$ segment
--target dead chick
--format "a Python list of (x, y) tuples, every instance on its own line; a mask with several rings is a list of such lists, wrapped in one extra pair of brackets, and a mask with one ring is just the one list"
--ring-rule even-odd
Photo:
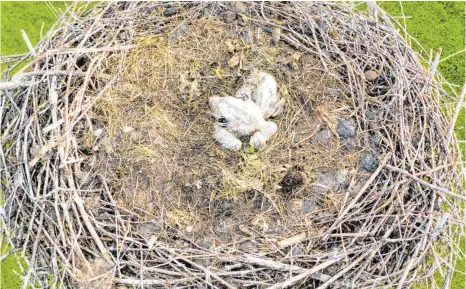
[(285, 99), (280, 99), (280, 98), (277, 92), (277, 84), (275, 79), (271, 74), (254, 69), (249, 77), (245, 81), (242, 87), (237, 92), (235, 96), (238, 97), (250, 97), (261, 109), (264, 120), (272, 117), (276, 117), (282, 113), (284, 109)]
[(250, 145), (254, 146), (257, 150), (264, 147), (267, 140), (276, 132), (277, 128), (276, 123), (265, 121), (262, 115), (261, 108), (248, 97), (238, 98), (229, 96), (225, 97), (219, 97), (215, 96), (209, 98), (209, 104), (212, 111), (212, 115), (216, 121), (214, 124), (214, 138), (223, 148), (231, 150), (237, 150), (241, 149), (242, 143), (237, 137), (253, 135), (250, 141)]

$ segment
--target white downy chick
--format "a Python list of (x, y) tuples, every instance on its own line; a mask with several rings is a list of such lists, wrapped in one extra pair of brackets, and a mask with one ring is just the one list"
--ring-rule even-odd
[(254, 69), (241, 88), (237, 92), (235, 96), (238, 97), (250, 97), (261, 109), (264, 119), (266, 119), (280, 115), (284, 109), (285, 99), (279, 97), (277, 91), (277, 84), (273, 76), (265, 72)]
[(265, 146), (266, 141), (277, 131), (277, 125), (273, 122), (271, 122), (267, 121), (266, 127), (252, 135), (251, 139), (250, 140), (250, 145), (251, 145), (257, 149), (263, 149)]
[(276, 132), (276, 124), (264, 120), (260, 107), (254, 103), (251, 99), (247, 98), (225, 97), (219, 97), (215, 96), (209, 98), (209, 104), (211, 108), (213, 117), (217, 120), (214, 126), (214, 139), (223, 147), (230, 150), (240, 150), (242, 144), (238, 137), (252, 135), (259, 131), (264, 132), (259, 141), (254, 141), (259, 145), (263, 145), (267, 139), (271, 136), (270, 132), (274, 129), (270, 128), (274, 126)]

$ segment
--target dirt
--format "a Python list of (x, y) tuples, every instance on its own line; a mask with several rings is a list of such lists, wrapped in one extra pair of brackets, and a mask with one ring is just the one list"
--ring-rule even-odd
[[(185, 23), (172, 33), (141, 39), (138, 49), (125, 59), (117, 54), (108, 60), (109, 73), (120, 73), (122, 77), (112, 90), (96, 102), (92, 112), (92, 121), (97, 124), (93, 133), (83, 133), (83, 145), (90, 156), (97, 159), (91, 168), (104, 177), (113, 194), (118, 206), (136, 211), (148, 222), (139, 226), (139, 235), (148, 242), (153, 234), (165, 238), (160, 232), (167, 227), (178, 231), (204, 246), (205, 240), (212, 240), (208, 247), (238, 242), (238, 249), (245, 251), (257, 250), (255, 242), (239, 242), (242, 238), (253, 238), (259, 234), (285, 235), (311, 227), (312, 220), (319, 220), (321, 225), (328, 224), (341, 207), (341, 193), (347, 188), (350, 175), (339, 175), (342, 171), (357, 174), (360, 151), (357, 127), (350, 117), (351, 111), (347, 96), (338, 79), (324, 73), (319, 61), (311, 55), (297, 51), (251, 23), (243, 23), (239, 14), (229, 13), (219, 20), (206, 19)], [(252, 151), (247, 145), (239, 152), (224, 151), (212, 140), (212, 120), (209, 115), (208, 98), (214, 95), (232, 95), (242, 84), (252, 67), (266, 71), (276, 77), (280, 96), (286, 99), (285, 112), (274, 120), (279, 128), (263, 152)], [(207, 259), (200, 263), (207, 265), (211, 261)], [(373, 167), (361, 166), (364, 171)]]
[(306, 174), (304, 173), (302, 168), (298, 167), (294, 167), (289, 171), (287, 173), (279, 183), (278, 183), (286, 197), (296, 194), (299, 189), (306, 183), (308, 178)]

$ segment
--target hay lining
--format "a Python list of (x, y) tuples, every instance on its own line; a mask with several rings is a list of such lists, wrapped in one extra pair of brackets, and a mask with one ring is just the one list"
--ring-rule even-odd
[[(456, 251), (454, 241), (460, 220), (459, 199), (465, 199), (457, 166), (461, 159), (437, 101), (444, 92), (435, 81), (436, 71), (427, 74), (414, 54), (377, 7), (368, 15), (341, 4), (329, 3), (280, 4), (276, 3), (224, 4), (107, 3), (94, 8), (82, 21), (63, 17), (72, 24), (59, 26), (39, 45), (39, 58), (16, 74), (12, 89), (2, 91), (2, 188), (6, 198), (7, 224), (15, 234), (9, 241), (22, 247), (31, 265), (24, 282), (44, 286), (108, 287), (114, 284), (141, 286), (208, 286), (227, 287), (252, 286), (278, 288), (294, 285), (325, 288), (407, 287), (420, 280), (432, 284), (433, 272), (441, 268), (448, 284)], [(234, 94), (250, 65), (274, 73), (287, 103), (285, 114), (275, 120), (280, 128), (265, 152), (224, 152), (212, 142), (206, 97), (216, 94)], [(357, 136), (349, 140), (334, 138), (340, 117), (355, 120)], [(345, 168), (351, 181), (343, 187), (327, 187)], [(377, 155), (378, 160), (369, 173), (360, 170), (361, 161)], [(311, 199), (318, 210), (303, 213), (304, 201)], [(236, 54), (241, 63), (231, 68), (227, 63)], [(225, 41), (237, 41), (234, 52)], [(450, 216), (441, 230), (446, 211)]]

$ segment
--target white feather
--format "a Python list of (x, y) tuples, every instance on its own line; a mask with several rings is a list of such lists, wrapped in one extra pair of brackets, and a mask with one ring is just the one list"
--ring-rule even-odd
[(224, 148), (232, 150), (239, 150), (241, 147), (241, 142), (237, 137), (252, 135), (262, 131), (262, 133), (257, 135), (256, 141), (249, 142), (257, 148), (262, 147), (267, 139), (276, 131), (276, 124), (264, 120), (260, 107), (249, 98), (223, 97), (218, 97), (214, 96), (209, 98), (209, 104), (216, 122), (214, 125), (214, 139)]
[(243, 97), (249, 97), (259, 106), (262, 112), (264, 119), (267, 119), (271, 117), (276, 117), (282, 113), (284, 108), (285, 100), (280, 98), (277, 92), (277, 83), (273, 76), (265, 72), (254, 70), (246, 80), (241, 88), (237, 92), (235, 96), (238, 98)]

